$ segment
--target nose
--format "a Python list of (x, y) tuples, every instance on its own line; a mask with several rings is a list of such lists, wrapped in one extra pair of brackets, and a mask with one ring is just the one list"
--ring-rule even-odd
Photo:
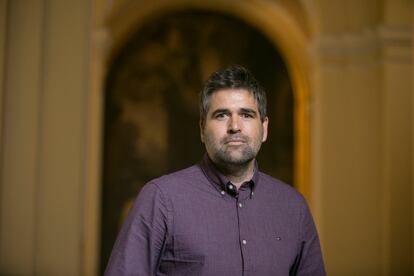
[(241, 131), (241, 123), (238, 116), (231, 116), (229, 120), (228, 132), (231, 133), (236, 133)]

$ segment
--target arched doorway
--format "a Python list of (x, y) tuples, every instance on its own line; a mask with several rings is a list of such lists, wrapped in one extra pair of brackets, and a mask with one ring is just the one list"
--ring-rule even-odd
[[(296, 0), (285, 2), (268, 1), (259, 3), (254, 1), (230, 2), (218, 0), (201, 1), (183, 0), (161, 1), (140, 1), (122, 0), (116, 3), (101, 3), (98, 12), (102, 25), (96, 30), (94, 40), (96, 44), (95, 60), (92, 71), (94, 80), (92, 90), (94, 99), (93, 103), (101, 103), (101, 91), (106, 82), (103, 72), (107, 72), (118, 55), (140, 28), (152, 20), (164, 15), (191, 9), (207, 11), (224, 14), (247, 24), (267, 38), (283, 57), (288, 71), (291, 82), (294, 101), (294, 112), (293, 116), (294, 124), (293, 138), (294, 142), (293, 178), (295, 187), (304, 194), (311, 206), (318, 214), (318, 205), (312, 195), (318, 195), (317, 186), (311, 187), (312, 178), (316, 177), (311, 175), (310, 134), (310, 117), (311, 107), (310, 103), (311, 85), (310, 81), (311, 73), (310, 53), (308, 47), (311, 31), (311, 27), (309, 15), (305, 6)], [(90, 168), (89, 176), (91, 183), (87, 199), (88, 206), (84, 221), (85, 241), (85, 271), (95, 271), (100, 253), (97, 249), (101, 246), (97, 238), (101, 232), (98, 223), (102, 213), (96, 205), (103, 199), (98, 197), (101, 183), (99, 173), (102, 169), (95, 165), (102, 159), (99, 149), (102, 138), (98, 127), (90, 129), (90, 140), (95, 146), (90, 149)], [(100, 105), (91, 105), (92, 119), (100, 121), (101, 111)]]
[(197, 95), (203, 81), (215, 70), (231, 64), (241, 64), (249, 68), (263, 84), (268, 92), (268, 114), (270, 118), (270, 127), (269, 140), (263, 147), (259, 156), (260, 169), (293, 185), (294, 183), (294, 101), (291, 83), (286, 65), (278, 51), (270, 41), (255, 28), (239, 19), (222, 13), (192, 9), (166, 13), (152, 18), (140, 26), (114, 58), (107, 75), (105, 97), (103, 188), (102, 198), (101, 265), (103, 270), (121, 223), (129, 205), (143, 185), (152, 178), (193, 164), (201, 158), (203, 151), (199, 138)]

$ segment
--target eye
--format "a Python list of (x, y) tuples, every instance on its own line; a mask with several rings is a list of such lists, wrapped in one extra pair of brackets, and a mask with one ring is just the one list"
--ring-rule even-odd
[(241, 116), (243, 118), (253, 118), (253, 115), (249, 113), (242, 113)]
[(224, 113), (217, 113), (214, 117), (217, 119), (224, 119), (226, 116), (226, 114)]

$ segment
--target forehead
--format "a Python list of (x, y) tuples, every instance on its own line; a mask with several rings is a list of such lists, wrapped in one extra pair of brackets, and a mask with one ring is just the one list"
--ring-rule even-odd
[(229, 108), (227, 109), (236, 108), (243, 108), (258, 109), (258, 106), (253, 94), (249, 91), (245, 89), (223, 89), (215, 92), (211, 95), (210, 100), (210, 110), (214, 110), (220, 108)]

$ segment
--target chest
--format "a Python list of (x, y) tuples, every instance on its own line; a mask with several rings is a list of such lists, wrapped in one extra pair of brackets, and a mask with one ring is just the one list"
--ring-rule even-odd
[(299, 231), (299, 214), (290, 208), (268, 198), (248, 197), (233, 197), (229, 195), (220, 196), (208, 194), (202, 194), (195, 198), (189, 199), (185, 197), (175, 199), (173, 203), (173, 213), (172, 226), (166, 247), (166, 253), (167, 259), (178, 261), (182, 267), (193, 267), (192, 273), (198, 273), (198, 275), (279, 275), (288, 275), (289, 269), (297, 254), (299, 243), (298, 239)]

